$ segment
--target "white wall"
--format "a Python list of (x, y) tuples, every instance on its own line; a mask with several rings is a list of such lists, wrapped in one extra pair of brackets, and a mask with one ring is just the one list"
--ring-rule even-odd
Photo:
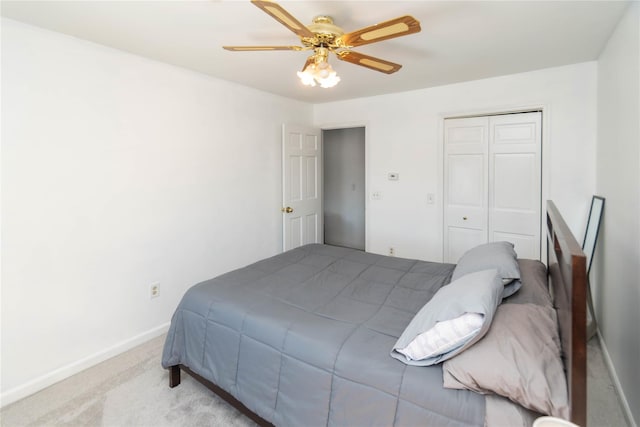
[[(442, 121), (444, 117), (469, 114), (508, 111), (522, 107), (543, 107), (543, 197), (554, 200), (578, 239), (582, 239), (591, 196), (595, 190), (595, 171), (597, 63), (591, 62), (568, 66), (408, 92), (318, 105), (314, 105), (314, 121), (317, 126), (325, 127), (342, 122), (366, 122), (369, 148), (368, 181), (369, 196), (368, 225), (369, 251), (386, 254), (389, 246), (395, 246), (396, 256), (436, 261), (442, 261)], [(399, 172), (400, 181), (387, 181), (387, 172)], [(427, 193), (436, 194), (436, 204), (427, 205)], [(382, 200), (371, 200), (370, 194), (375, 191), (382, 192)]]
[[(281, 123), (311, 124), (313, 107), (104, 47), (3, 19), (2, 35), (2, 405), (12, 401), (163, 331), (181, 296), (190, 284), (281, 251)], [(150, 301), (149, 284), (160, 281), (161, 297)]]
[(618, 380), (623, 389), (627, 405), (636, 421), (640, 421), (640, 371), (637, 366), (640, 352), (640, 228), (640, 3), (633, 2), (608, 42), (598, 61), (598, 106), (597, 193), (606, 198), (604, 215), (594, 262), (595, 275), (591, 275), (597, 318), (601, 334)]

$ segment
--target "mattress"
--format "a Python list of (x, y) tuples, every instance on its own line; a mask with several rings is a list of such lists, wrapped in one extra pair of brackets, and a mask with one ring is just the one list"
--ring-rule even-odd
[(286, 252), (193, 286), (187, 291), (174, 314), (163, 352), (162, 364), (165, 368), (181, 364), (225, 390), (262, 418), (278, 426), (428, 425), (465, 426), (481, 426), (485, 424), (485, 396), (470, 391), (444, 388), (441, 364), (425, 367), (409, 366), (391, 357), (390, 350), (418, 310), (443, 286), (449, 283), (454, 265), (383, 256), (350, 249), (318, 244), (311, 244)]

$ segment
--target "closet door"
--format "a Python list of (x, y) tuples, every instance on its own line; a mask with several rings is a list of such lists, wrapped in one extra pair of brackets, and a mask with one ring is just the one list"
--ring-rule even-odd
[(508, 241), (513, 243), (519, 258), (540, 259), (541, 195), (541, 112), (445, 120), (444, 157), (444, 262), (455, 263), (469, 249), (479, 244), (495, 241)]
[(470, 248), (488, 241), (488, 125), (489, 121), (487, 117), (445, 120), (444, 163), (444, 262), (456, 263), (462, 254)]
[(489, 121), (489, 154), (489, 241), (509, 241), (514, 243), (516, 252), (520, 258), (540, 259), (541, 195), (541, 112), (492, 116)]

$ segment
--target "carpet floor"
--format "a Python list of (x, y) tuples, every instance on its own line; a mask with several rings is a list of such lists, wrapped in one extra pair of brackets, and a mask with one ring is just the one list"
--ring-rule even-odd
[(256, 426), (254, 423), (189, 376), (183, 374), (181, 385), (173, 390), (168, 387), (169, 375), (159, 364), (165, 336), (163, 335), (125, 353), (108, 360), (2, 409), (0, 413), (0, 422), (3, 427), (36, 426), (103, 426), (107, 427), (167, 426), (230, 426), (235, 427)]
[[(84, 371), (35, 394), (8, 406), (0, 411), (0, 424), (5, 427), (34, 426), (100, 426), (109, 427), (176, 426), (229, 426), (236, 427), (255, 426), (254, 423), (189, 376), (183, 373), (181, 385), (173, 390), (168, 387), (168, 372), (160, 367), (160, 359), (165, 336), (161, 336), (131, 350)], [(602, 356), (602, 352), (597, 338), (593, 338), (588, 344), (588, 427), (624, 427), (628, 426)]]

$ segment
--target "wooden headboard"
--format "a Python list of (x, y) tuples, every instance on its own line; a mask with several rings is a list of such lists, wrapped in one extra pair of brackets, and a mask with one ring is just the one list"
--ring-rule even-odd
[(554, 303), (558, 316), (559, 329), (567, 380), (570, 409), (570, 421), (581, 426), (586, 426), (586, 401), (587, 397), (586, 360), (586, 345), (587, 335), (586, 324), (587, 292), (586, 257), (577, 241), (566, 224), (555, 205), (552, 201), (547, 201), (547, 260), (550, 288), (554, 299)]

